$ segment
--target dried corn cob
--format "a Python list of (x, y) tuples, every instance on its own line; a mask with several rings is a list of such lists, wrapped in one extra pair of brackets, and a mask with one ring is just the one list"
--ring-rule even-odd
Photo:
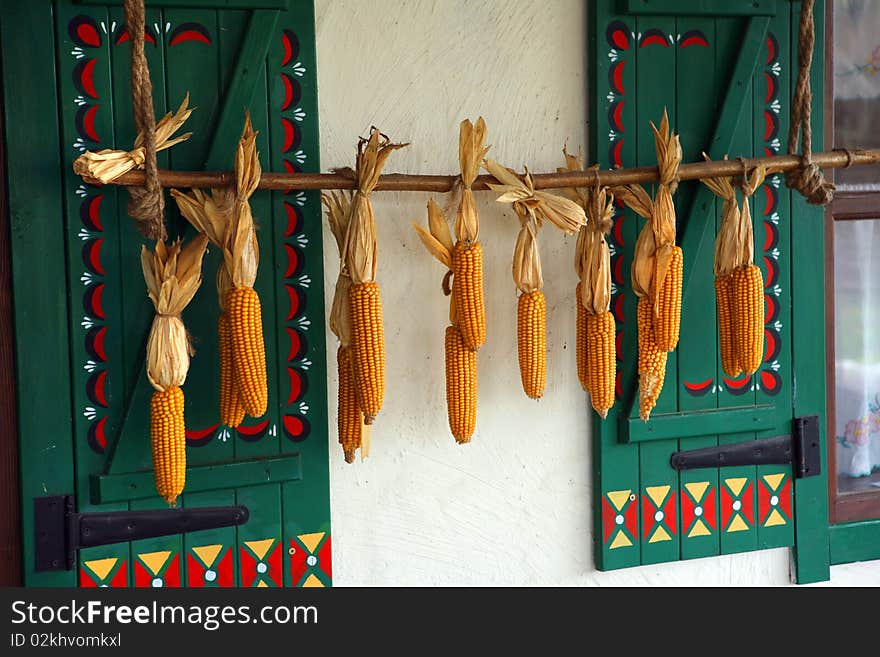
[(223, 425), (236, 429), (244, 419), (245, 411), (240, 399), (237, 386), (237, 381), (234, 369), (234, 361), (232, 337), (232, 333), (228, 314), (222, 311), (218, 319), (218, 332), (220, 363), (220, 420)]
[(717, 316), (719, 332), (719, 346), (723, 370), (727, 376), (734, 378), (742, 375), (742, 369), (739, 364), (734, 343), (733, 312), (733, 273), (716, 277), (715, 282)]
[(374, 281), (352, 285), (349, 292), (352, 333), (352, 350), (357, 398), (366, 424), (371, 425), (382, 407), (385, 387), (385, 355), (384, 332), (380, 288)]
[(485, 314), (482, 279), (483, 250), (479, 241), (468, 246), (464, 241), (457, 241), (452, 254), (453, 286), (452, 298), (456, 306), (456, 314), (458, 325), (465, 345), (472, 349), (478, 348), (485, 343), (486, 335)]
[(736, 269), (733, 274), (733, 323), (737, 361), (745, 374), (750, 375), (757, 370), (763, 360), (764, 330), (764, 311), (763, 276), (761, 270), (756, 265), (746, 265)]
[(380, 291), (376, 282), (377, 246), (377, 232), (370, 196), (378, 181), (384, 164), (395, 149), (403, 148), (406, 144), (394, 144), (376, 128), (372, 128), (370, 138), (359, 140), (356, 167), (358, 189), (351, 204), (345, 242), (345, 264), (352, 283), (349, 293), (350, 315), (352, 338), (351, 344), (357, 396), (366, 424), (371, 425), (382, 406), (385, 386), (385, 350)]
[(172, 386), (162, 391), (157, 391), (152, 394), (150, 406), (150, 422), (152, 455), (155, 485), (157, 492), (169, 505), (173, 504), (184, 489), (186, 476), (186, 442), (184, 418), (184, 394), (180, 387)]
[(200, 234), (183, 247), (179, 240), (169, 245), (159, 241), (152, 252), (142, 247), (141, 264), (149, 295), (156, 311), (147, 341), (146, 368), (149, 382), (156, 391), (151, 400), (151, 435), (155, 482), (158, 492), (169, 504), (173, 504), (183, 488), (185, 480), (185, 448), (184, 397), (181, 388), (187, 376), (192, 350), (180, 314), (193, 297), (201, 284), (201, 266), (208, 240), (204, 234)]
[(447, 326), (445, 340), (446, 392), (449, 427), (458, 444), (469, 443), (475, 429), (476, 420), (477, 380), (476, 352), (466, 345), (458, 329), (454, 326)]
[(581, 300), (581, 290), (582, 282), (577, 282), (575, 298), (576, 304), (576, 356), (578, 377), (584, 391), (590, 392), (589, 379), (589, 361), (588, 338), (588, 316), (587, 311)]
[(252, 287), (240, 287), (230, 291), (227, 301), (229, 320), (231, 330), (233, 359), (239, 395), (242, 405), (246, 412), (254, 418), (265, 414), (268, 404), (268, 392), (266, 374), (265, 347), (263, 338), (261, 304), (257, 293)]
[(653, 325), (653, 305), (647, 297), (639, 299), (637, 310), (639, 352), (638, 357), (639, 391), (639, 414), (642, 421), (647, 421), (658, 400), (665, 379), (667, 352), (658, 347), (654, 338)]
[(355, 452), (361, 447), (363, 419), (356, 396), (350, 347), (340, 345), (337, 351), (338, 379), (338, 438), (343, 450), (345, 460), (348, 464), (354, 462)]
[(588, 358), (590, 366), (588, 370), (588, 385), (591, 397), (592, 406), (603, 419), (607, 418), (608, 411), (613, 407), (615, 396), (616, 370), (616, 348), (615, 343), (616, 327), (613, 315), (608, 311), (601, 313), (587, 315), (587, 342)]
[(546, 381), (546, 303), (542, 292), (543, 280), (537, 241), (537, 233), (545, 219), (566, 233), (573, 234), (586, 224), (584, 209), (573, 200), (535, 190), (532, 179), (527, 170), (523, 180), (514, 172), (491, 160), (486, 160), (483, 165), (500, 184), (488, 184), (491, 190), (502, 193), (497, 202), (511, 203), (520, 221), (520, 229), (516, 243), (513, 261), (513, 279), (520, 293), (518, 301), (517, 320), (518, 352), (522, 386), (528, 397), (536, 399), (543, 395)]
[(654, 318), (654, 330), (657, 346), (662, 350), (669, 352), (674, 350), (679, 340), (682, 293), (683, 259), (682, 249), (674, 245), (668, 268), (659, 289), (659, 299), (657, 309), (657, 313)]
[(517, 325), (518, 350), (519, 364), (523, 389), (528, 397), (536, 399), (542, 398), (546, 383), (546, 300), (540, 289), (520, 295), (518, 302)]

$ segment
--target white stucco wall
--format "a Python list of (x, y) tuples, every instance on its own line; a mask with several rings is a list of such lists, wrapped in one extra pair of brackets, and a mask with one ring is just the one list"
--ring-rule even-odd
[[(574, 366), (573, 241), (549, 226), (540, 235), (548, 313), (548, 379), (545, 397), (537, 403), (526, 399), (520, 388), (515, 343), (515, 291), (509, 270), (517, 226), (513, 213), (479, 193), (489, 343), (480, 350), (478, 430), (470, 446), (457, 446), (447, 429), (443, 365), (443, 338), (449, 303), (439, 290), (444, 269), (426, 254), (409, 223), (424, 220), (427, 195), (378, 193), (374, 198), (380, 249), (378, 279), (382, 287), (386, 330), (388, 386), (383, 410), (375, 425), (370, 459), (348, 466), (335, 444), (331, 452), (332, 519), (334, 538), (334, 578), (337, 585), (772, 585), (789, 582), (787, 549), (599, 573), (593, 568), (590, 442), (586, 402)], [(483, 115), (488, 123), (492, 157), (512, 167), (551, 170), (560, 163), (562, 144), (586, 146), (587, 121), (586, 2), (579, 0), (316, 0), (322, 161), (324, 168), (353, 164), (356, 138), (375, 124), (397, 141), (412, 141), (411, 147), (392, 156), (387, 171), (456, 173), (458, 122)], [(834, 568), (834, 584), (880, 584), (880, 563)], [(325, 225), (326, 300), (328, 309), (339, 264), (333, 240)], [(329, 367), (330, 421), (335, 432), (335, 367)], [(328, 363), (335, 363), (336, 339), (328, 333)]]

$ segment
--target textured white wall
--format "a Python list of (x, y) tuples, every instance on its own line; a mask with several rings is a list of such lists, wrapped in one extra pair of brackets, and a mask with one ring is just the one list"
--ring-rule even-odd
[[(371, 458), (348, 467), (334, 444), (331, 454), (332, 517), (334, 537), (334, 573), (336, 585), (767, 585), (788, 583), (788, 551), (780, 550), (602, 573), (593, 570), (588, 407), (574, 367), (573, 239), (548, 226), (540, 237), (548, 306), (548, 379), (545, 397), (537, 402), (526, 399), (519, 384), (515, 340), (515, 293), (510, 267), (517, 226), (513, 212), (479, 193), (489, 343), (478, 354), (479, 384), (478, 430), (470, 446), (457, 446), (446, 428), (443, 340), (449, 304), (439, 288), (444, 268), (426, 254), (409, 223), (424, 220), (427, 195), (379, 193), (373, 198), (379, 229), (379, 273), (385, 315), (388, 383), (383, 411), (375, 423)], [(582, 0), (481, 0), (316, 0), (322, 159), (323, 167), (353, 165), (356, 138), (375, 124), (397, 141), (412, 141), (411, 147), (392, 155), (387, 171), (457, 173), (457, 136), (460, 119), (486, 117), (493, 157), (509, 166), (551, 170), (560, 163), (562, 144), (585, 145), (587, 129), (586, 3)], [(835, 583), (880, 583), (880, 570), (857, 566), (834, 570)], [(329, 307), (338, 266), (333, 239), (325, 225), (326, 302)], [(335, 367), (329, 374), (331, 427), (335, 427)], [(328, 363), (335, 363), (336, 339), (328, 333)]]

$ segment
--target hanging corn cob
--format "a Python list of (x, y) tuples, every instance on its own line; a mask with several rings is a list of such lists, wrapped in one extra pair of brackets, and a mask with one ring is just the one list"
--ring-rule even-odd
[(733, 321), (733, 274), (740, 249), (737, 245), (741, 217), (731, 177), (705, 179), (701, 181), (723, 200), (720, 224), (715, 241), (714, 268), (717, 316), (719, 336), (719, 347), (723, 369), (726, 375), (733, 378), (740, 376), (742, 371), (735, 352)]
[[(577, 335), (576, 354), (579, 379), (584, 390), (590, 393), (592, 406), (604, 420), (614, 403), (616, 376), (616, 326), (610, 310), (611, 293), (610, 252), (605, 236), (612, 227), (614, 197), (604, 188), (598, 189), (575, 188), (566, 195), (584, 208), (588, 224), (580, 229), (575, 251), (575, 270), (579, 279), (576, 289)], [(556, 170), (560, 172), (584, 170), (582, 157), (572, 155), (563, 149), (566, 166)], [(599, 169), (594, 165), (591, 169)]]
[[(485, 342), (485, 314), (482, 284), (482, 246), (477, 239), (479, 226), (474, 197), (471, 188), (483, 159), (490, 148), (484, 145), (486, 126), (481, 116), (475, 126), (467, 119), (460, 124), (459, 155), (461, 167), (461, 177), (456, 190), (459, 195), (455, 226), (456, 242), (454, 246), (445, 214), (432, 199), (428, 204), (428, 231), (414, 222), (413, 225), (427, 250), (450, 271), (444, 279), (444, 293), (450, 295), (450, 325), (445, 331), (445, 365), (447, 406), (449, 427), (458, 444), (470, 442), (476, 423), (477, 382), (476, 349)], [(452, 278), (451, 291), (447, 285), (450, 274)]]
[[(444, 293), (451, 296), (449, 313), (451, 325), (447, 327), (445, 337), (445, 365), (448, 423), (456, 442), (460, 444), (469, 442), (475, 429), (476, 415), (477, 376), (475, 351), (467, 345), (460, 328), (463, 315), (456, 296), (462, 293), (462, 286), (456, 286), (455, 280), (457, 276), (454, 267), (455, 248), (447, 221), (441, 209), (431, 198), (427, 204), (428, 220), (428, 231), (413, 221), (413, 226), (428, 251), (449, 270), (443, 281)], [(451, 273), (453, 277), (451, 290), (447, 283)]]
[(259, 257), (254, 221), (248, 200), (256, 189), (262, 174), (256, 149), (256, 135), (248, 113), (235, 156), (235, 168), (236, 188), (227, 232), (225, 238), (223, 252), (225, 265), (230, 274), (232, 286), (226, 297), (226, 309), (229, 319), (234, 368), (240, 400), (246, 413), (254, 418), (266, 414), (268, 402), (265, 353), (260, 299), (253, 287), (256, 279)]
[[(105, 184), (134, 169), (142, 168), (145, 158), (142, 133), (137, 135), (132, 151), (106, 149), (94, 152), (88, 151), (77, 157), (73, 164), (74, 172), (83, 178), (85, 182), (95, 184)], [(157, 152), (171, 147), (188, 139), (192, 133), (185, 133), (172, 139), (173, 134), (181, 128), (194, 109), (188, 107), (189, 95), (187, 94), (175, 113), (168, 112), (156, 125), (156, 148)]]
[(672, 196), (678, 185), (678, 170), (682, 156), (678, 135), (670, 131), (665, 108), (659, 129), (652, 123), (660, 176), (660, 183), (653, 201), (640, 185), (625, 185), (611, 190), (637, 214), (648, 220), (637, 238), (632, 269), (632, 286), (639, 299), (637, 316), (638, 320), (640, 416), (646, 422), (658, 399), (665, 378), (666, 354), (675, 349), (679, 338), (683, 257), (681, 249), (676, 244), (675, 211)]
[(329, 321), (330, 327), (340, 342), (337, 352), (338, 382), (338, 441), (342, 447), (345, 462), (353, 463), (357, 449), (361, 449), (363, 457), (369, 454), (369, 427), (365, 427), (356, 394), (351, 344), (351, 326), (349, 302), (349, 292), (351, 285), (351, 279), (343, 257), (352, 196), (344, 193), (322, 194), (322, 201), (327, 210), (328, 221), (340, 255), (340, 269), (336, 285)]
[(488, 184), (491, 190), (502, 193), (497, 202), (511, 203), (520, 221), (520, 229), (516, 244), (513, 261), (513, 279), (520, 293), (517, 308), (517, 333), (519, 362), (522, 385), (527, 397), (539, 399), (543, 394), (546, 383), (546, 302), (542, 291), (543, 281), (537, 242), (537, 233), (546, 219), (568, 234), (572, 234), (587, 223), (583, 208), (572, 200), (544, 192), (535, 190), (531, 177), (527, 170), (523, 180), (514, 172), (491, 160), (485, 160), (484, 167), (500, 184)]
[(385, 384), (385, 350), (380, 289), (376, 281), (377, 247), (377, 229), (369, 195), (378, 183), (384, 164), (393, 151), (408, 144), (394, 144), (376, 128), (372, 128), (370, 138), (359, 140), (356, 164), (357, 190), (350, 208), (345, 250), (345, 263), (352, 281), (349, 292), (350, 314), (352, 333), (352, 351), (357, 399), (367, 425), (372, 424), (383, 403)]
[(193, 351), (180, 315), (196, 293), (201, 283), (201, 266), (208, 240), (204, 234), (199, 234), (184, 247), (180, 240), (168, 245), (160, 241), (156, 243), (154, 252), (142, 247), (141, 264), (149, 295), (156, 312), (148, 337), (146, 358), (148, 380), (155, 389), (151, 399), (151, 438), (155, 484), (157, 491), (166, 502), (173, 505), (183, 490), (185, 483), (186, 469), (184, 409), (184, 395), (181, 388), (185, 381)]
[(756, 167), (750, 176), (744, 174), (740, 183), (743, 196), (741, 207), (737, 208), (732, 178), (704, 179), (703, 183), (724, 200), (721, 225), (716, 238), (715, 250), (716, 302), (718, 310), (719, 338), (723, 369), (728, 376), (751, 375), (757, 370), (763, 360), (764, 332), (764, 285), (762, 272), (754, 263), (754, 240), (749, 198), (763, 183), (766, 173), (765, 167)]
[[(220, 313), (218, 319), (218, 339), (220, 366), (220, 388), (219, 413), (221, 424), (236, 429), (244, 420), (245, 410), (239, 394), (237, 376), (235, 372), (232, 339), (232, 330), (227, 309), (228, 296), (233, 287), (230, 273), (225, 261), (217, 269), (216, 284)], [(188, 194), (172, 188), (171, 195), (175, 200), (182, 215), (198, 230), (207, 236), (211, 244), (222, 250), (227, 247), (227, 240), (234, 201), (234, 192), (228, 188), (212, 189), (210, 196), (197, 188)]]

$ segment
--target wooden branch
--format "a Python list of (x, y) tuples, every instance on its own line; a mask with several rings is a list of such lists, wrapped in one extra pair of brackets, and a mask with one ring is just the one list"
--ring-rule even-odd
[[(658, 180), (658, 168), (654, 166), (626, 169), (576, 172), (531, 174), (536, 189), (553, 189), (596, 185), (613, 186), (635, 183), (650, 183)], [(298, 174), (263, 172), (258, 189), (276, 190), (323, 190), (356, 189), (354, 178), (341, 173), (314, 174), (310, 173)], [(449, 192), (459, 177), (448, 175), (392, 174), (381, 175), (376, 191)], [(165, 187), (192, 188), (216, 188), (230, 186), (234, 183), (234, 172), (203, 172), (159, 170), (160, 183)], [(843, 151), (837, 150), (813, 154), (813, 162), (822, 168), (829, 169), (880, 163), (880, 149)], [(733, 176), (743, 173), (743, 164), (739, 159), (683, 164), (680, 168), (680, 180), (692, 180), (712, 177)], [(775, 155), (777, 156), (744, 159), (745, 165), (749, 169), (763, 164), (769, 174), (797, 169), (800, 164), (800, 157), (795, 155)], [(133, 186), (143, 185), (143, 171), (132, 171), (121, 176), (110, 184)], [(473, 186), (474, 191), (488, 189), (487, 183), (497, 182), (491, 175), (480, 175)], [(90, 184), (97, 182), (86, 179)]]

